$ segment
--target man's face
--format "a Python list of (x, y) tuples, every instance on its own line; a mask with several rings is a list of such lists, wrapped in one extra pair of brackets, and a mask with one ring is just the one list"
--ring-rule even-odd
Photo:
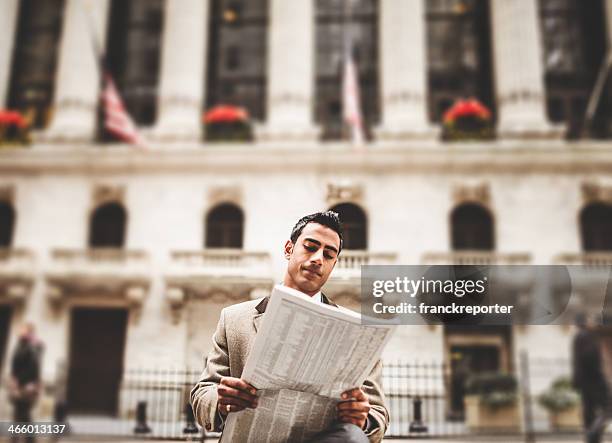
[(307, 224), (294, 244), (289, 239), (285, 245), (285, 256), (289, 261), (284, 283), (287, 286), (312, 296), (317, 293), (327, 280), (336, 263), (340, 244), (339, 235), (333, 230), (320, 224), (312, 222)]

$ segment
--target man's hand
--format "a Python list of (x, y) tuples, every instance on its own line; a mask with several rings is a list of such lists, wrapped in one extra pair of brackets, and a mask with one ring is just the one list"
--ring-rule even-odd
[(360, 429), (364, 429), (366, 424), (368, 413), (370, 409), (370, 404), (367, 396), (359, 387), (343, 392), (341, 398), (347, 401), (342, 401), (337, 404), (338, 419), (342, 422), (356, 424)]
[(219, 385), (217, 389), (218, 395), (218, 410), (224, 417), (230, 412), (237, 412), (247, 408), (256, 408), (258, 403), (255, 388), (240, 378), (228, 377), (222, 377)]

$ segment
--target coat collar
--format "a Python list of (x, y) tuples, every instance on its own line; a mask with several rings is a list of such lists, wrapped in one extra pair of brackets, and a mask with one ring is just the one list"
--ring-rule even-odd
[[(255, 308), (257, 312), (253, 318), (253, 322), (256, 333), (259, 328), (260, 323), (265, 312), (269, 301), (270, 296), (266, 296)], [(323, 303), (336, 307), (339, 307), (330, 300), (321, 292), (321, 299)]]
[[(261, 302), (254, 308), (259, 312), (257, 313), (261, 314), (265, 313), (269, 300), (270, 296), (268, 296), (261, 300)], [(321, 299), (324, 304), (327, 304), (335, 307), (339, 307), (338, 306), (326, 297), (325, 294), (321, 293)]]

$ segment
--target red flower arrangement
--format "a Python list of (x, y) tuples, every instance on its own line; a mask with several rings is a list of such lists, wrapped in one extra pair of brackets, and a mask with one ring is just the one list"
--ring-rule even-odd
[(29, 136), (28, 132), (29, 126), (28, 122), (20, 112), (12, 110), (0, 110), (0, 144), (11, 144), (18, 143), (25, 144), (29, 142)]
[(494, 137), (490, 110), (475, 98), (468, 99), (459, 99), (443, 114), (443, 126), (444, 124), (443, 137), (444, 140), (478, 140), (491, 139)]
[(205, 126), (206, 141), (247, 141), (252, 140), (252, 131), (248, 111), (243, 107), (228, 105), (217, 105), (204, 113), (202, 119)]

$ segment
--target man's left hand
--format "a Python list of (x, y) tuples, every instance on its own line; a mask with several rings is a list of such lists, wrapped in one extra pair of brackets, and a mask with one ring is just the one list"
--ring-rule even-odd
[(355, 388), (344, 392), (341, 396), (343, 400), (337, 404), (338, 419), (342, 422), (356, 424), (360, 429), (364, 429), (366, 424), (368, 413), (370, 409), (370, 404), (367, 395), (359, 388)]

